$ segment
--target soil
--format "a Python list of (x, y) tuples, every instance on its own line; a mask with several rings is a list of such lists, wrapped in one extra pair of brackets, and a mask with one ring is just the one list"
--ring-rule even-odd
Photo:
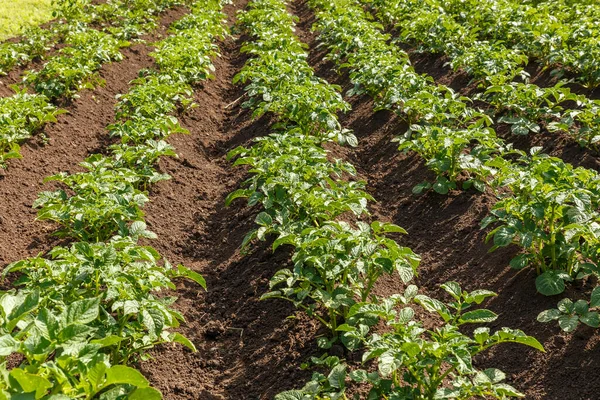
[[(170, 137), (179, 157), (162, 159), (159, 168), (173, 177), (152, 187), (150, 194), (151, 201), (145, 208), (147, 223), (159, 238), (148, 242), (174, 264), (181, 263), (203, 274), (209, 287), (206, 293), (193, 283), (179, 282), (175, 306), (188, 320), (179, 330), (199, 348), (195, 354), (177, 345), (159, 347), (151, 351), (151, 359), (140, 363), (139, 368), (167, 399), (270, 399), (283, 390), (302, 387), (312, 373), (299, 367), (313, 355), (321, 355), (316, 343), (320, 326), (285, 301), (259, 299), (274, 272), (290, 264), (289, 250), (281, 247), (273, 254), (269, 242), (260, 242), (244, 253), (239, 248), (245, 234), (254, 227), (254, 219), (259, 210), (240, 200), (225, 208), (224, 198), (248, 177), (245, 168), (234, 168), (226, 158), (227, 151), (270, 133), (271, 118), (252, 119), (249, 111), (239, 106), (245, 100), (243, 89), (230, 83), (247, 58), (239, 52), (243, 39), (235, 36), (220, 43), (222, 56), (215, 61), (215, 78), (196, 88), (195, 97), (198, 106), (177, 117), (191, 134)], [(600, 336), (597, 330), (581, 329), (572, 335), (564, 335), (556, 325), (536, 322), (538, 312), (554, 306), (561, 296), (549, 298), (536, 294), (532, 271), (514, 272), (507, 265), (518, 249), (509, 248), (490, 253), (479, 224), (495, 200), (490, 194), (456, 191), (444, 196), (429, 192), (416, 197), (411, 191), (416, 184), (432, 177), (420, 158), (412, 154), (400, 154), (390, 139), (407, 128), (392, 112), (372, 112), (372, 101), (366, 97), (348, 98), (354, 110), (340, 118), (344, 126), (353, 129), (360, 141), (357, 149), (330, 147), (332, 157), (344, 157), (356, 165), (359, 177), (368, 181), (368, 191), (378, 200), (370, 207), (374, 218), (397, 223), (409, 232), (398, 240), (423, 256), (417, 283), (424, 293), (440, 295), (439, 284), (456, 279), (465, 289), (487, 288), (499, 294), (485, 305), (501, 315), (493, 327), (507, 326), (521, 329), (537, 338), (547, 347), (544, 354), (519, 346), (505, 345), (476, 360), (479, 368), (496, 367), (506, 371), (510, 383), (525, 393), (527, 399), (595, 400), (600, 382)], [(70, 112), (59, 117), (59, 122), (45, 127), (46, 144), (37, 137), (23, 146), (23, 159), (13, 161), (0, 179), (0, 265), (48, 250), (58, 243), (51, 235), (55, 226), (36, 221), (31, 205), (39, 191), (53, 189), (42, 178), (60, 171), (78, 171), (78, 163), (91, 153), (102, 151), (109, 143), (105, 127), (114, 118), (115, 94), (127, 92), (129, 82), (140, 69), (152, 67), (148, 46), (140, 45), (124, 50), (125, 60), (105, 66), (102, 71), (106, 86), (82, 93), (81, 97), (65, 107)], [(318, 75), (341, 86), (344, 92), (351, 87), (346, 72), (336, 73), (309, 28), (314, 18), (303, 1), (295, 1), (289, 9), (300, 17), (297, 33), (310, 47), (309, 61)], [(385, 277), (375, 289), (380, 296), (402, 291), (403, 284), (395, 277)], [(465, 77), (449, 78), (441, 63), (430, 59), (427, 68), (437, 69), (436, 79), (449, 79), (459, 88)], [(576, 160), (563, 140), (552, 143), (554, 154)], [(225, 9), (233, 25), (236, 10), (245, 7), (247, 0), (237, 0)], [(569, 296), (582, 298), (590, 288), (587, 283), (570, 288)], [(161, 35), (166, 24), (184, 13), (181, 8), (163, 17)], [(598, 160), (588, 155), (582, 164), (592, 166)]]

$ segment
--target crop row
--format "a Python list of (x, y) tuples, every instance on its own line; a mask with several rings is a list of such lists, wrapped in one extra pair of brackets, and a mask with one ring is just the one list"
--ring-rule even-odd
[[(364, 190), (364, 182), (349, 179), (356, 173), (354, 167), (343, 160), (331, 160), (323, 145), (329, 143), (356, 145), (355, 135), (340, 126), (336, 113), (350, 109), (338, 92), (339, 88), (317, 77), (307, 62), (306, 46), (294, 34), (294, 18), (286, 10), (287, 2), (280, 0), (256, 0), (237, 16), (243, 30), (251, 39), (241, 47), (251, 57), (234, 80), (245, 84), (249, 99), (243, 106), (253, 109), (256, 117), (269, 111), (279, 119), (272, 134), (258, 139), (250, 148), (240, 147), (228, 154), (237, 164), (249, 166), (250, 177), (242, 188), (232, 193), (228, 199), (247, 198), (250, 205), (259, 205), (263, 208), (256, 218), (257, 228), (247, 235), (243, 245), (248, 246), (255, 239), (272, 239), (273, 250), (285, 245), (292, 248), (291, 265), (278, 271), (270, 281), (271, 290), (262, 299), (287, 299), (322, 324), (325, 334), (317, 339), (320, 347), (327, 349), (339, 342), (349, 351), (363, 348), (365, 361), (374, 360), (378, 371), (352, 370), (337, 357), (324, 355), (311, 361), (315, 364), (330, 370), (326, 376), (316, 371), (311, 381), (302, 389), (280, 393), (276, 399), (345, 399), (349, 380), (370, 384), (369, 398), (407, 398), (424, 399), (436, 396), (456, 397), (482, 394), (503, 398), (518, 394), (515, 389), (501, 382), (505, 376), (495, 368), (479, 372), (472, 364), (472, 356), (498, 344), (508, 342), (522, 343), (543, 350), (539, 342), (520, 331), (504, 328), (492, 334), (489, 328), (477, 328), (472, 338), (458, 330), (462, 325), (494, 321), (497, 316), (487, 309), (470, 309), (495, 293), (484, 290), (465, 293), (455, 281), (442, 285), (453, 299), (447, 303), (419, 294), (417, 286), (410, 284), (417, 270), (419, 259), (410, 249), (399, 245), (391, 236), (407, 232), (395, 225), (378, 221), (368, 224), (368, 202), (373, 200)], [(380, 276), (395, 274), (407, 285), (403, 293), (387, 297), (376, 296), (373, 289)], [(414, 307), (421, 307), (441, 318), (438, 328), (427, 330), (415, 315)], [(385, 334), (372, 333), (371, 328), (380, 321), (388, 324)]]
[(0, 75), (6, 75), (13, 67), (25, 65), (34, 60), (43, 58), (47, 52), (58, 44), (63, 43), (68, 36), (92, 25), (96, 26), (122, 40), (130, 40), (152, 30), (157, 27), (157, 14), (164, 9), (172, 6), (173, 2), (169, 0), (110, 0), (97, 5), (88, 0), (53, 0), (54, 9), (53, 16), (55, 20), (46, 28), (35, 27), (27, 29), (19, 41), (0, 43)]
[[(158, 70), (142, 70), (130, 92), (120, 97), (116, 110), (116, 122), (108, 127), (111, 134), (121, 138), (121, 142), (110, 147), (106, 155), (94, 153), (81, 164), (87, 171), (73, 174), (63, 173), (47, 178), (61, 183), (64, 189), (41, 193), (33, 206), (39, 209), (37, 219), (55, 221), (60, 227), (58, 234), (72, 242), (71, 246), (53, 248), (46, 257), (40, 256), (16, 262), (6, 267), (5, 274), (18, 273), (17, 288), (0, 293), (0, 398), (71, 399), (159, 399), (163, 397), (140, 373), (128, 365), (148, 357), (147, 351), (158, 344), (177, 342), (195, 351), (194, 345), (181, 334), (170, 331), (185, 319), (171, 306), (177, 298), (158, 295), (160, 291), (175, 289), (174, 278), (188, 278), (205, 287), (203, 277), (181, 265), (174, 267), (151, 247), (139, 245), (138, 240), (157, 236), (146, 228), (142, 208), (148, 200), (146, 189), (150, 184), (170, 177), (155, 170), (156, 163), (161, 156), (176, 156), (173, 148), (164, 141), (170, 134), (185, 131), (171, 114), (180, 108), (192, 107), (192, 84), (208, 78), (212, 69), (211, 58), (217, 55), (216, 40), (227, 34), (219, 0), (199, 0), (192, 7), (191, 13), (172, 24), (169, 36), (157, 44), (153, 54)], [(19, 365), (9, 368), (10, 360), (18, 360)]]
[[(544, 1), (533, 3), (525, 3), (512, 0), (496, 0), (484, 3), (471, 0), (467, 1), (443, 0), (419, 2), (420, 6), (428, 12), (436, 8), (429, 18), (436, 19), (451, 30), (460, 33), (461, 39), (470, 46), (489, 46), (490, 51), (507, 52), (514, 52), (515, 60), (523, 56), (536, 61), (546, 68), (553, 68), (554, 75), (580, 75), (575, 78), (588, 88), (596, 87), (600, 82), (598, 67), (600, 46), (597, 22), (600, 12), (598, 5), (592, 2)], [(398, 11), (402, 13), (414, 7), (417, 2), (388, 2), (382, 10), (388, 20), (400, 21)], [(455, 23), (459, 24), (464, 28), (456, 30)], [(430, 31), (430, 36), (440, 32)], [(500, 65), (489, 59), (490, 64)]]
[[(485, 102), (498, 118), (496, 122), (509, 124), (514, 135), (526, 135), (530, 132), (539, 133), (543, 126), (551, 131), (567, 133), (582, 145), (596, 149), (600, 138), (600, 102), (571, 92), (564, 80), (550, 87), (543, 87), (530, 83), (525, 67), (529, 60), (526, 49), (522, 46), (510, 47), (507, 43), (512, 39), (540, 44), (552, 48), (557, 38), (544, 30), (535, 33), (527, 31), (527, 24), (520, 21), (505, 21), (504, 25), (487, 26), (488, 31), (493, 29), (494, 35), (487, 40), (480, 40), (479, 36), (486, 27), (480, 20), (492, 14), (502, 19), (503, 13), (522, 12), (538, 20), (533, 29), (537, 29), (542, 21), (548, 21), (550, 17), (544, 18), (524, 10), (536, 10), (535, 7), (525, 5), (521, 7), (505, 5), (511, 1), (502, 1), (494, 7), (488, 3), (467, 11), (453, 1), (371, 1), (377, 13), (382, 20), (395, 25), (399, 32), (396, 40), (418, 45), (426, 51), (449, 55), (451, 68), (464, 70), (477, 80), (484, 91), (476, 96), (477, 100)], [(593, 66), (597, 64), (586, 58), (595, 56), (583, 52), (577, 64)], [(549, 55), (557, 63), (567, 63), (565, 49), (553, 49), (565, 56), (560, 58), (557, 54)], [(582, 49), (570, 49), (567, 54), (580, 53)], [(560, 28), (552, 24), (547, 24), (551, 30)], [(598, 6), (589, 6), (599, 12)], [(519, 33), (523, 36), (517, 39)], [(597, 41), (595, 46), (600, 48)]]
[[(26, 88), (21, 89), (14, 87), (16, 94), (10, 97), (0, 98), (1, 112), (0, 119), (0, 165), (4, 165), (8, 159), (20, 157), (19, 144), (30, 137), (47, 123), (56, 121), (56, 116), (64, 112), (53, 105), (59, 99), (76, 97), (78, 92), (83, 89), (92, 89), (103, 82), (98, 72), (104, 63), (122, 60), (121, 48), (130, 45), (124, 38), (135, 38), (155, 28), (158, 14), (166, 8), (180, 3), (175, 0), (157, 0), (115, 1), (92, 7), (87, 1), (81, 2), (67, 0), (61, 1), (56, 13), (68, 23), (60, 25), (65, 46), (38, 70), (28, 72), (24, 79), (25, 87), (30, 87), (37, 93), (28, 95)], [(99, 25), (101, 21), (113, 23), (106, 32), (94, 29), (90, 25), (92, 21)], [(30, 40), (38, 40), (37, 36)]]
[[(318, 9), (316, 29), (321, 32), (320, 38), (330, 51), (329, 57), (350, 71), (350, 77), (355, 86), (349, 94), (367, 93), (375, 98), (377, 109), (391, 109), (410, 124), (408, 132), (396, 138), (402, 151), (415, 151), (425, 159), (428, 167), (438, 176), (433, 183), (425, 182), (416, 186), (413, 191), (418, 193), (431, 188), (442, 195), (462, 184), (463, 190), (473, 187), (481, 191), (490, 189), (499, 197), (490, 214), (482, 222), (482, 228), (493, 226), (487, 237), (494, 242), (493, 250), (516, 243), (523, 251), (511, 260), (510, 265), (517, 270), (532, 266), (537, 272), (536, 287), (544, 296), (563, 293), (567, 282), (599, 273), (600, 256), (600, 178), (597, 172), (583, 168), (575, 168), (559, 159), (546, 156), (535, 147), (529, 155), (511, 148), (496, 136), (488, 116), (468, 104), (467, 99), (455, 95), (450, 88), (434, 84), (431, 78), (416, 73), (404, 52), (388, 42), (388, 37), (363, 9), (360, 1), (342, 0), (326, 3), (316, 0), (310, 3)], [(598, 306), (598, 288), (592, 293), (590, 302), (580, 301), (577, 309), (565, 309), (561, 325), (565, 330), (574, 330), (579, 320), (595, 328), (600, 325), (598, 313), (589, 309)]]

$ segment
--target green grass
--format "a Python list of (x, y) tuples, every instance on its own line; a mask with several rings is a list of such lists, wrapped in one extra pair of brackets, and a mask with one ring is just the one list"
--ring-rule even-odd
[(0, 0), (0, 41), (20, 34), (23, 28), (40, 24), (49, 21), (52, 17), (52, 13), (51, 0)]

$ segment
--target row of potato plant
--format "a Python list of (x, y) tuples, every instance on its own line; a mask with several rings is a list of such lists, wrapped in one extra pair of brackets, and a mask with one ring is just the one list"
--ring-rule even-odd
[[(372, 2), (381, 18), (401, 28), (400, 39), (421, 43), (429, 51), (442, 52), (450, 56), (453, 69), (462, 68), (485, 82), (486, 92), (480, 98), (490, 103), (501, 116), (497, 121), (511, 124), (513, 133), (526, 135), (529, 131), (540, 132), (539, 120), (545, 121), (550, 131), (564, 131), (574, 135), (581, 144), (595, 148), (600, 138), (600, 101), (572, 94), (562, 80), (553, 87), (542, 88), (527, 82), (528, 75), (523, 68), (528, 61), (527, 55), (541, 60), (549, 67), (559, 67), (554, 72), (568, 71), (581, 73), (582, 85), (595, 88), (599, 80), (594, 68), (600, 47), (593, 37), (595, 17), (600, 10), (596, 4), (563, 4), (559, 2), (542, 2), (535, 4), (509, 4), (504, 1), (476, 5), (466, 2), (445, 0)], [(510, 171), (497, 181), (506, 182), (517, 198), (503, 198), (496, 206), (496, 212), (482, 223), (483, 228), (491, 221), (504, 220), (507, 226), (498, 228), (500, 246), (513, 242), (514, 234), (518, 236), (519, 244), (529, 251), (511, 261), (511, 266), (518, 268), (534, 263), (539, 274), (538, 287), (547, 286), (546, 294), (560, 294), (565, 288), (564, 282), (590, 275), (599, 276), (598, 244), (600, 232), (597, 215), (598, 177), (596, 171), (574, 170), (569, 166), (538, 160), (530, 166), (545, 178), (531, 181), (529, 175)], [(598, 292), (600, 288), (592, 290), (590, 301), (563, 299), (557, 308), (540, 313), (538, 320), (544, 322), (558, 320), (562, 330), (573, 331), (580, 321), (592, 327), (600, 327)], [(534, 212), (524, 213), (527, 201), (532, 199), (530, 192), (537, 193)], [(540, 224), (540, 216), (551, 215), (547, 222)], [(523, 78), (525, 82), (513, 82), (516, 77)], [(568, 103), (577, 105), (575, 109), (568, 109)], [(532, 213), (537, 219), (527, 218)], [(488, 40), (478, 40), (482, 35)], [(554, 197), (560, 201), (548, 201)]]
[(583, 95), (576, 95), (566, 85), (567, 81), (561, 80), (552, 87), (541, 87), (529, 82), (529, 75), (525, 70), (529, 58), (523, 48), (506, 47), (504, 39), (490, 40), (480, 40), (481, 26), (479, 19), (474, 20), (472, 25), (464, 21), (469, 19), (459, 10), (456, 15), (448, 11), (459, 7), (451, 1), (440, 0), (382, 1), (369, 1), (383, 20), (396, 26), (399, 32), (395, 40), (418, 45), (421, 50), (449, 55), (451, 68), (464, 70), (477, 80), (484, 91), (476, 95), (476, 99), (486, 102), (497, 118), (497, 122), (510, 125), (512, 134), (525, 136), (530, 132), (539, 133), (543, 127), (553, 132), (565, 132), (578, 141), (581, 145), (596, 149), (600, 140), (600, 102)]
[[(98, 72), (103, 64), (122, 59), (121, 48), (129, 45), (128, 39), (133, 39), (156, 28), (159, 13), (179, 3), (173, 0), (133, 0), (127, 1), (115, 0), (99, 5), (92, 5), (88, 1), (62, 0), (57, 2), (55, 14), (63, 24), (57, 24), (64, 47), (37, 71), (31, 71), (24, 77), (24, 82), (32, 87), (36, 94), (27, 93), (27, 89), (13, 86), (16, 93), (12, 96), (0, 99), (0, 166), (5, 166), (7, 160), (21, 157), (19, 144), (42, 129), (47, 122), (56, 122), (56, 116), (64, 112), (53, 104), (57, 99), (76, 97), (77, 92), (85, 88), (91, 89), (103, 82)], [(91, 28), (93, 24), (107, 24), (106, 32)]]
[[(341, 66), (350, 69), (350, 77), (355, 86), (349, 94), (367, 93), (376, 99), (376, 109), (391, 109), (409, 123), (409, 131), (398, 138), (400, 149), (415, 151), (426, 159), (428, 167), (438, 175), (434, 184), (426, 182), (415, 187), (416, 194), (430, 187), (442, 195), (462, 183), (463, 190), (472, 186), (483, 191), (489, 186), (499, 198), (490, 215), (482, 223), (483, 228), (493, 224), (494, 228), (487, 237), (495, 243), (492, 250), (513, 244), (520, 246), (524, 251), (511, 260), (510, 265), (518, 270), (532, 265), (537, 271), (536, 286), (539, 292), (546, 295), (561, 294), (565, 289), (565, 282), (598, 274), (599, 256), (600, 215), (597, 210), (600, 203), (600, 180), (597, 172), (583, 168), (575, 168), (559, 159), (540, 154), (540, 148), (533, 148), (530, 155), (512, 149), (501, 141), (489, 126), (489, 117), (469, 105), (468, 99), (453, 95), (451, 89), (433, 83), (432, 78), (417, 74), (411, 66), (407, 54), (388, 42), (389, 36), (382, 32), (382, 26), (372, 20), (359, 1), (346, 0), (327, 3), (312, 1), (312, 5), (318, 7), (316, 28), (320, 33), (320, 38), (331, 52), (327, 55)], [(598, 326), (597, 319), (591, 313), (590, 325)]]
[[(226, 201), (247, 197), (249, 205), (261, 205), (263, 210), (256, 218), (257, 228), (245, 236), (244, 247), (254, 239), (265, 240), (268, 235), (273, 239), (273, 250), (283, 245), (293, 247), (292, 265), (277, 272), (270, 281), (271, 291), (261, 297), (286, 299), (322, 323), (327, 333), (318, 339), (319, 345), (326, 350), (338, 341), (349, 351), (365, 348), (364, 361), (375, 360), (378, 370), (370, 373), (361, 369), (351, 371), (343, 361), (333, 356), (312, 359), (314, 363), (331, 370), (325, 375), (315, 372), (311, 381), (302, 389), (280, 393), (276, 399), (347, 399), (348, 379), (371, 384), (369, 398), (404, 397), (424, 399), (442, 395), (459, 398), (482, 394), (503, 398), (520, 395), (515, 389), (501, 382), (505, 376), (497, 369), (476, 370), (471, 357), (492, 346), (507, 342), (517, 342), (543, 350), (539, 342), (520, 331), (504, 328), (492, 334), (489, 328), (478, 328), (471, 337), (460, 332), (459, 327), (466, 324), (490, 322), (498, 317), (490, 310), (470, 308), (495, 295), (487, 290), (463, 291), (457, 283), (449, 282), (443, 286), (453, 299), (446, 303), (419, 293), (412, 283), (420, 259), (408, 248), (400, 246), (390, 235), (407, 233), (399, 226), (379, 221), (368, 222), (368, 202), (373, 200), (364, 189), (365, 182), (350, 179), (356, 172), (352, 164), (336, 159), (332, 160), (323, 146), (328, 142), (356, 145), (355, 135), (340, 126), (336, 114), (349, 108), (338, 92), (339, 88), (317, 77), (307, 62), (306, 46), (295, 35), (295, 18), (286, 11), (287, 2), (280, 0), (256, 0), (237, 17), (244, 32), (252, 39), (241, 48), (251, 56), (234, 81), (245, 83), (249, 100), (244, 103), (257, 117), (269, 111), (279, 119), (274, 133), (256, 140), (254, 146), (236, 148), (228, 156), (236, 159), (235, 165), (249, 165), (251, 175), (242, 188), (232, 193)], [(404, 293), (380, 298), (372, 291), (379, 277), (397, 273), (405, 285)], [(414, 306), (439, 315), (442, 321), (437, 328), (427, 330), (415, 316)], [(380, 321), (387, 322), (389, 333), (379, 334), (370, 331)]]
[(573, 75), (585, 86), (591, 88), (596, 87), (600, 82), (600, 75), (598, 71), (600, 51), (599, 32), (597, 22), (600, 15), (600, 7), (594, 2), (549, 1), (521, 2), (510, 0), (495, 0), (483, 3), (472, 0), (444, 0), (441, 5), (445, 11), (453, 16), (459, 23), (470, 28), (475, 26), (479, 28), (475, 35), (483, 42), (504, 43), (503, 48), (518, 50), (546, 68), (553, 68), (553, 74), (562, 75), (566, 73)]
[(0, 75), (5, 75), (16, 66), (24, 66), (37, 59), (42, 59), (48, 51), (55, 48), (58, 44), (63, 42), (68, 34), (82, 29), (83, 26), (92, 24), (101, 28), (124, 40), (136, 38), (154, 29), (157, 25), (156, 15), (162, 10), (174, 4), (169, 0), (110, 0), (99, 4), (95, 4), (88, 0), (53, 0), (53, 16), (55, 20), (49, 23), (46, 28), (32, 27), (25, 30), (20, 40), (0, 43)]
[(173, 148), (164, 141), (170, 134), (185, 131), (171, 114), (181, 106), (191, 107), (192, 85), (209, 77), (213, 67), (210, 58), (217, 55), (216, 40), (226, 35), (221, 0), (199, 0), (193, 6), (190, 14), (172, 24), (169, 37), (158, 43), (153, 54), (159, 69), (141, 71), (130, 92), (119, 99), (115, 124), (109, 126), (110, 132), (121, 137), (121, 142), (110, 147), (108, 154), (93, 154), (81, 164), (88, 171), (74, 174), (62, 173), (48, 178), (62, 183), (65, 189), (41, 193), (34, 206), (39, 208), (38, 219), (55, 221), (61, 228), (59, 233), (73, 244), (54, 248), (47, 257), (39, 256), (16, 262), (7, 267), (4, 274), (18, 273), (14, 288), (0, 293), (0, 398), (63, 399), (159, 399), (163, 396), (136, 370), (128, 366), (148, 357), (148, 350), (159, 344), (177, 342), (195, 351), (194, 345), (182, 335), (171, 331), (185, 319), (171, 306), (177, 298), (159, 295), (160, 291), (176, 289), (173, 279), (186, 278), (206, 287), (203, 277), (181, 265), (174, 267), (151, 247), (138, 244), (141, 238), (155, 238), (155, 234), (147, 229), (143, 217), (142, 207), (148, 200), (145, 190), (149, 184), (169, 177), (154, 169), (159, 156), (176, 156)]

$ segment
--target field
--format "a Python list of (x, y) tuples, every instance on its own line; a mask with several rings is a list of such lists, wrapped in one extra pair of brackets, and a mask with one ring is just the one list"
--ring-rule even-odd
[(315, 399), (597, 399), (600, 382), (600, 188), (598, 71), (600, 6), (593, 2), (541, 1), (534, 5), (513, 0), (295, 0), (109, 0), (105, 2), (70, 0), (57, 4), (57, 21), (0, 45), (0, 259), (4, 272), (0, 297), (0, 399)]
[(0, 40), (5, 40), (8, 38), (16, 36), (22, 33), (23, 29), (31, 26), (35, 26), (48, 21), (52, 18), (52, 8), (50, 0), (2, 0), (0, 3)]

